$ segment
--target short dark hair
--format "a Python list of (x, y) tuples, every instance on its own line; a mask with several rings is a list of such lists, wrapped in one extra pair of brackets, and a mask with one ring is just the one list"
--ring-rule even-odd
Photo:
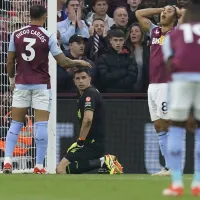
[(121, 38), (122, 36), (125, 40), (125, 35), (123, 31), (119, 29), (112, 29), (114, 30), (109, 30), (108, 33), (108, 39), (112, 39), (114, 37)]
[(200, 22), (200, 2), (193, 1), (193, 4), (187, 6), (187, 9), (184, 17), (184, 21), (185, 23)]
[(92, 3), (92, 7), (94, 7), (98, 1), (106, 1), (106, 2), (109, 6), (109, 0), (93, 0)]
[(41, 5), (36, 4), (36, 5), (31, 6), (30, 11), (31, 20), (32, 19), (40, 19), (43, 15), (47, 14), (47, 11), (45, 7)]
[(92, 22), (93, 23), (95, 21), (99, 20), (104, 22), (105, 24), (105, 21), (101, 18), (94, 18)]
[[(67, 8), (68, 6), (71, 1), (76, 1), (74, 0), (67, 0), (66, 5)], [(80, 4), (80, 0), (78, 0), (79, 2)]]
[(31, 19), (40, 19), (43, 15), (47, 14), (47, 11), (45, 7), (41, 5), (36, 4), (36, 5), (31, 6), (30, 11), (30, 15)]
[(77, 70), (74, 71), (74, 78), (76, 74), (84, 72), (89, 76), (91, 76), (90, 73), (89, 68), (87, 67), (78, 67)]

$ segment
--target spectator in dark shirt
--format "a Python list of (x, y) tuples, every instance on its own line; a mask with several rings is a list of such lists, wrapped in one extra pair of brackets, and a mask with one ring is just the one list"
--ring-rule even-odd
[(138, 23), (134, 23), (130, 28), (130, 34), (128, 39), (126, 43), (127, 47), (131, 50), (130, 51), (131, 56), (135, 57), (137, 63), (138, 69), (138, 73), (137, 82), (134, 84), (133, 89), (134, 87), (133, 91), (136, 92), (140, 93), (147, 92), (147, 90), (149, 82), (149, 62), (150, 50), (148, 46), (147, 45), (147, 37), (146, 35)]
[(108, 14), (112, 19), (113, 15), (113, 14), (116, 9), (116, 8), (121, 7), (127, 7), (127, 0), (109, 0), (109, 5)]
[(126, 8), (124, 7), (118, 7), (114, 12), (114, 19), (113, 17), (115, 24), (111, 27), (111, 31), (112, 30), (120, 29), (123, 33), (124, 31), (125, 37), (125, 41), (128, 38), (129, 30), (127, 26), (128, 22), (128, 13)]
[(107, 40), (106, 35), (107, 37), (107, 32), (105, 29), (105, 22), (101, 18), (98, 18), (94, 19), (92, 24), (89, 29), (90, 37), (86, 44), (85, 51), (85, 55), (91, 60), (96, 63), (98, 59), (102, 54), (106, 53), (106, 52), (108, 48)]
[(188, 5), (192, 3), (191, 0), (177, 0), (177, 4), (180, 9), (182, 8), (186, 8)]
[(57, 0), (57, 22), (59, 22), (65, 20), (67, 17), (66, 9), (64, 5), (66, 4), (67, 0)]
[[(94, 83), (96, 75), (96, 68), (93, 62), (88, 59), (84, 56), (85, 42), (88, 39), (83, 37), (79, 35), (74, 34), (76, 35), (71, 36), (69, 40), (69, 50), (64, 51), (65, 56), (73, 60), (75, 59), (78, 60), (84, 60), (91, 63), (92, 67), (90, 70), (92, 81), (92, 83)], [(67, 71), (58, 65), (57, 72), (57, 88), (58, 92), (77, 92), (77, 89), (73, 81), (73, 71), (74, 69), (67, 70)]]
[[(144, 3), (143, 1), (145, 8), (157, 8), (159, 3), (159, 0), (144, 0)], [(158, 15), (154, 15), (154, 16), (150, 18), (150, 21), (154, 24), (158, 25), (159, 21), (160, 23), (160, 18), (159, 20), (160, 16)]]
[(127, 5), (127, 8), (129, 21), (128, 19), (128, 27), (135, 22), (137, 22), (137, 19), (135, 15), (136, 10), (143, 9), (145, 8), (143, 4), (142, 5), (142, 0), (127, 0), (128, 7)]
[(111, 46), (108, 52), (100, 57), (97, 65), (100, 75), (100, 82), (102, 87), (101, 90), (102, 92), (117, 93), (127, 93), (132, 92), (133, 84), (137, 81), (137, 77), (138, 71), (136, 62), (134, 58), (129, 56), (129, 55), (126, 51), (122, 51), (125, 40), (125, 36), (123, 32), (119, 30), (112, 30), (108, 32), (108, 36), (110, 43)]

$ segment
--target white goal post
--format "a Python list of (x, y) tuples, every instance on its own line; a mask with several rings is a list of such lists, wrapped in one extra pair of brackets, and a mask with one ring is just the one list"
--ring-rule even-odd
[[(12, 95), (9, 90), (9, 86), (8, 79), (6, 72), (6, 60), (10, 36), (14, 30), (17, 30), (20, 26), (24, 26), (29, 24), (30, 20), (30, 6), (34, 4), (42, 4), (46, 6), (48, 11), (47, 18), (47, 30), (53, 34), (57, 34), (57, 0), (4, 0), (3, 6), (0, 10), (0, 174), (2, 170), (6, 135), (10, 125), (11, 117), (10, 109), (11, 107)], [(32, 172), (35, 162), (35, 157), (34, 130), (33, 123), (34, 125), (34, 115), (31, 109), (27, 115), (24, 126), (19, 135), (17, 146), (15, 149), (13, 157), (13, 173), (28, 173)], [(49, 56), (49, 71), (51, 76), (52, 94), (52, 104), (48, 130), (48, 146), (47, 155), (45, 161), (45, 167), (48, 173), (53, 174), (55, 173), (56, 165), (56, 135), (57, 113), (57, 71), (56, 62), (50, 53)]]

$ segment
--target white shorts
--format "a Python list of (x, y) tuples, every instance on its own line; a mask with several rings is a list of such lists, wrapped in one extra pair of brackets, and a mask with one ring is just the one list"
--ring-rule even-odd
[(186, 121), (189, 116), (191, 108), (193, 107), (194, 109), (194, 115), (195, 119), (200, 121), (200, 83), (198, 82), (175, 81), (170, 84), (170, 94), (169, 111), (169, 115), (171, 120), (181, 122)]
[(150, 84), (148, 90), (148, 102), (149, 110), (152, 122), (153, 121), (155, 121), (159, 119), (163, 119), (167, 120), (169, 119), (167, 101), (168, 103), (168, 83), (159, 83), (157, 84)]
[(51, 105), (51, 90), (25, 90), (17, 89), (15, 88), (13, 95), (12, 107), (20, 108), (24, 108), (31, 107), (35, 109), (49, 111), (50, 113)]

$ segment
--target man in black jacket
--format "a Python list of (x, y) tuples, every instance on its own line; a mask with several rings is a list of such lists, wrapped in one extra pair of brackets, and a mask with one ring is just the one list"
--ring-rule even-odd
[(129, 56), (127, 50), (122, 51), (125, 40), (125, 36), (123, 32), (120, 30), (112, 30), (108, 32), (108, 36), (109, 40), (111, 46), (108, 52), (100, 57), (97, 65), (100, 75), (100, 83), (102, 87), (102, 89), (101, 87), (102, 92), (117, 93), (127, 93), (132, 92), (133, 85), (137, 80), (138, 71), (137, 66), (135, 59), (135, 58)]
[[(76, 34), (69, 38), (69, 50), (64, 51), (65, 56), (73, 60), (75, 59), (84, 60), (90, 63), (91, 63), (92, 67), (90, 70), (90, 72), (92, 80), (92, 84), (94, 84), (96, 77), (96, 73), (97, 73), (95, 64), (90, 60), (86, 57), (84, 55), (85, 43), (87, 39), (79, 35), (76, 35)], [(77, 92), (77, 88), (74, 83), (73, 78), (73, 73), (74, 73), (73, 69), (67, 70), (67, 71), (62, 68), (58, 65), (57, 72), (57, 91), (60, 92)]]

